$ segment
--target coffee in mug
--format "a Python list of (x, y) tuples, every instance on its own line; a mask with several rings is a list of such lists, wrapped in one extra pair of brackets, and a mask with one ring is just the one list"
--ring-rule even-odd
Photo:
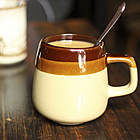
[[(62, 34), (58, 35), (54, 35), (43, 38), (40, 42), (38, 48), (36, 56), (35, 65), (35, 69), (33, 85), (33, 102), (36, 109), (44, 116), (52, 120), (61, 124), (68, 125), (75, 125), (90, 121), (95, 119), (102, 115), (106, 109), (109, 98), (124, 95), (131, 93), (136, 89), (137, 85), (137, 67), (135, 61), (132, 56), (124, 55), (114, 55), (108, 54), (105, 50), (104, 42), (101, 42), (98, 46), (94, 46), (97, 40), (96, 38), (90, 36), (75, 34)], [(130, 69), (130, 81), (127, 85), (123, 86), (115, 87), (108, 85), (107, 65), (116, 62), (123, 62), (128, 64)]]

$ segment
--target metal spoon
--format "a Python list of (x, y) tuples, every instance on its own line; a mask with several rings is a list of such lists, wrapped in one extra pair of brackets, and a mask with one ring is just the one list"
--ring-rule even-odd
[(125, 10), (126, 3), (124, 1), (121, 6), (120, 6), (112, 19), (104, 31), (98, 39), (95, 45), (95, 46), (99, 45), (102, 40), (110, 30), (119, 18), (124, 10)]

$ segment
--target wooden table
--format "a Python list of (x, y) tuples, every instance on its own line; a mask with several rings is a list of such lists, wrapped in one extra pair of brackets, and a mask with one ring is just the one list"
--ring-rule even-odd
[[(136, 140), (140, 139), (140, 89), (139, 84), (137, 90), (133, 94), (121, 97), (118, 97), (109, 99), (107, 109), (103, 115), (97, 119), (77, 126), (65, 126), (55, 123), (39, 114), (34, 107), (32, 101), (32, 87), (34, 68), (34, 60), (37, 47), (39, 42), (41, 38), (47, 35), (55, 34), (60, 33), (78, 33), (92, 35), (98, 37), (98, 31), (94, 30), (97, 29), (91, 25), (88, 21), (79, 19), (81, 20), (70, 20), (53, 24), (45, 22), (28, 22), (28, 55), (27, 60), (17, 65), (4, 67), (0, 65), (0, 140), (40, 140), (38, 139), (49, 140)], [(126, 84), (129, 80), (129, 74), (128, 67), (123, 64), (109, 64), (109, 83), (112, 85), (121, 85)]]

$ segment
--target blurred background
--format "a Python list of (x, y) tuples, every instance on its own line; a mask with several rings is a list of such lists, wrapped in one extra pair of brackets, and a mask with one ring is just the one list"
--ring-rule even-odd
[[(28, 22), (31, 21), (40, 21), (45, 20), (51, 23), (53, 23), (65, 20), (71, 18), (83, 18), (88, 20), (95, 26), (96, 26), (100, 34), (103, 31), (111, 19), (118, 8), (124, 1), (122, 0), (27, 0), (27, 14)], [(126, 4), (126, 9), (125, 11), (115, 25), (111, 30), (104, 40), (106, 45), (107, 51), (114, 53), (126, 53), (128, 54), (136, 57), (136, 61), (140, 62), (139, 51), (140, 53), (140, 46), (139, 48), (140, 42), (140, 0), (125, 0)]]

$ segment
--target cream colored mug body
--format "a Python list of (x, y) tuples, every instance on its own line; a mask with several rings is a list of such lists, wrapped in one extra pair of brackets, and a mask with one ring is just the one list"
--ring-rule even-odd
[[(61, 124), (68, 125), (75, 125), (90, 121), (95, 119), (102, 115), (106, 109), (109, 98), (124, 95), (131, 93), (136, 89), (137, 85), (137, 69), (136, 64), (133, 57), (125, 55), (111, 55), (105, 52), (105, 49), (103, 41), (99, 46), (94, 47), (94, 43), (96, 42), (96, 39), (90, 36), (81, 35), (73, 34), (63, 34), (59, 35), (49, 36), (42, 39), (39, 45), (36, 57), (34, 78), (33, 85), (33, 101), (34, 105), (39, 112), (44, 116), (52, 120)], [(108, 84), (107, 64), (116, 62), (123, 62), (128, 64), (130, 69), (130, 81), (127, 85), (118, 87), (113, 87)]]

